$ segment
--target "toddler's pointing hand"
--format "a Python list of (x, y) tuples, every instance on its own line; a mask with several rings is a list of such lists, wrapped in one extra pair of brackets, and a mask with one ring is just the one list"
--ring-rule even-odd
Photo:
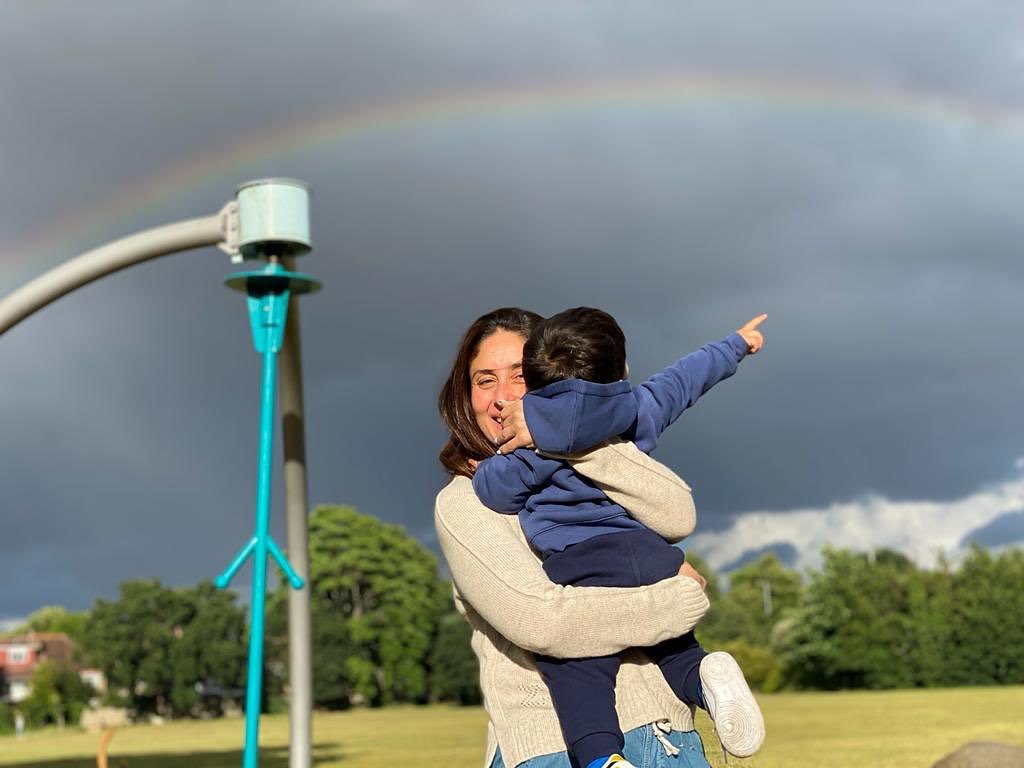
[(756, 329), (767, 317), (767, 314), (762, 314), (753, 318), (736, 331), (742, 336), (749, 346), (749, 354), (755, 354), (764, 346), (764, 338), (761, 332)]

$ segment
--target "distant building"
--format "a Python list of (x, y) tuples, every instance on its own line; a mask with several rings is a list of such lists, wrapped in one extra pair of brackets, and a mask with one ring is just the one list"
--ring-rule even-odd
[[(33, 632), (24, 635), (8, 637), (0, 640), (0, 675), (6, 682), (7, 688), (5, 699), (13, 703), (17, 703), (27, 698), (31, 690), (31, 679), (36, 667), (43, 662), (48, 661), (60, 666), (73, 666), (74, 643), (65, 633), (39, 633)], [(78, 671), (83, 680), (89, 683), (98, 691), (105, 690), (106, 682), (101, 671), (94, 669), (83, 669)]]
[(78, 669), (79, 676), (83, 681), (92, 686), (96, 693), (101, 695), (106, 692), (106, 679), (104, 673), (100, 670), (96, 668), (83, 668)]

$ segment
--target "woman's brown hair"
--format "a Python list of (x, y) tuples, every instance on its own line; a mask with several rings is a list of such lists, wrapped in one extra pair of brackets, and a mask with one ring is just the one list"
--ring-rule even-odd
[(438, 405), (442, 421), (449, 431), (449, 437), (438, 457), (449, 474), (471, 476), (469, 459), (482, 460), (494, 454), (494, 447), (482, 433), (472, 409), (469, 367), (483, 340), (499, 330), (514, 332), (527, 339), (535, 326), (544, 319), (538, 314), (518, 308), (500, 308), (479, 317), (467, 330), (459, 346), (457, 355), (439, 396)]

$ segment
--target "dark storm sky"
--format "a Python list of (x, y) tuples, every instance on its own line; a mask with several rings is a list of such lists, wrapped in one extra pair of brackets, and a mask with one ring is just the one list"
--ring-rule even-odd
[[(700, 515), (695, 547), (721, 568), (765, 546), (778, 546), (796, 566), (813, 565), (820, 546), (898, 546), (926, 563), (940, 548), (955, 553), (973, 533), (990, 547), (1024, 540), (1020, 332), (1024, 269), (1020, 191), (1024, 177), (1024, 10), (1011, 3), (784, 3), (764, 4), (374, 2), (236, 5), (203, 3), (5, 2), (0, 11), (0, 295), (77, 253), (134, 230), (217, 211), (241, 181), (275, 174), (301, 178), (312, 184), (314, 252), (300, 266), (324, 280), (325, 291), (303, 300), (311, 503), (347, 503), (405, 528), (433, 548), (432, 498), (444, 481), (435, 457), (442, 439), (434, 402), (460, 333), (480, 312), (511, 303), (548, 313), (583, 303), (615, 313), (628, 335), (634, 380), (765, 311), (767, 347), (670, 430), (657, 454), (694, 486)], [(69, 296), (0, 338), (0, 619), (14, 619), (48, 603), (81, 610), (135, 576), (186, 585), (219, 573), (252, 528), (260, 362), (250, 343), (243, 301), (220, 284), (233, 265), (211, 248), (139, 266)]]

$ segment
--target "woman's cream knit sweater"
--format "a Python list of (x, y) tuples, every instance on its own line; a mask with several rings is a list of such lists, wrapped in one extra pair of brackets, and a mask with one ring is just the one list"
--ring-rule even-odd
[[(696, 581), (678, 576), (644, 588), (563, 587), (549, 581), (521, 531), (517, 516), (492, 512), (477, 499), (469, 479), (458, 475), (437, 495), (434, 524), (454, 582), (456, 605), (473, 627), (472, 646), (480, 665), (480, 683), (490, 720), (485, 763), (488, 767), (499, 744), (505, 764), (512, 767), (532, 757), (566, 749), (548, 691), (534, 664), (532, 653), (572, 658), (605, 655), (625, 651), (616, 686), (617, 711), (623, 732), (654, 721), (669, 721), (675, 730), (693, 730), (692, 711), (674, 696), (657, 667), (635, 648), (652, 645), (690, 630), (703, 616), (710, 604)], [(628, 443), (615, 443), (573, 459), (575, 469), (593, 480), (612, 498), (641, 522), (674, 542), (693, 531), (695, 516), (690, 489), (678, 476)]]

